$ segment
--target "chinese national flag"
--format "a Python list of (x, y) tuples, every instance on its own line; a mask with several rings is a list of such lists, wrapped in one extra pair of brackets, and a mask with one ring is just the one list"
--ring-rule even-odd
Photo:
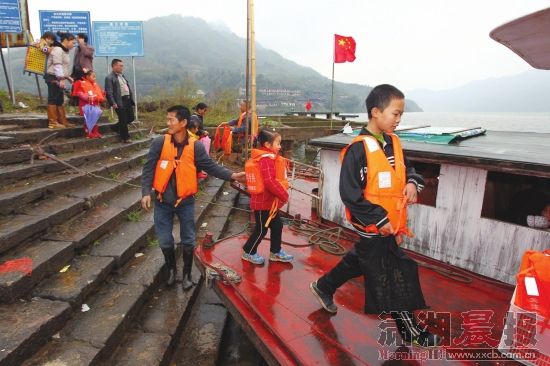
[(342, 36), (335, 34), (334, 60), (335, 63), (353, 62), (356, 58), (355, 56), (356, 44), (355, 40), (351, 37)]

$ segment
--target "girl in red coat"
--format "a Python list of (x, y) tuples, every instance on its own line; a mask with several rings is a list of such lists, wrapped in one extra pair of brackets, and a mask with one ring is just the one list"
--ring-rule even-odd
[[(79, 98), (79, 105), (80, 115), (84, 116), (87, 119), (95, 119), (95, 121), (88, 121), (84, 123), (84, 130), (88, 138), (102, 138), (97, 125), (97, 121), (101, 114), (101, 110), (99, 106), (105, 99), (105, 93), (96, 81), (96, 76), (94, 70), (90, 70), (85, 73), (83, 78), (75, 82), (74, 85), (72, 95)], [(85, 109), (89, 109), (85, 115)]]
[(262, 189), (251, 190), (251, 184), (248, 184), (251, 195), (250, 206), (255, 216), (255, 228), (243, 248), (242, 259), (260, 265), (265, 262), (264, 258), (257, 253), (257, 248), (270, 228), (270, 250), (269, 261), (289, 262), (293, 261), (293, 256), (286, 253), (281, 248), (281, 239), (283, 226), (277, 210), (285, 204), (288, 200), (285, 159), (278, 154), (281, 148), (281, 136), (277, 133), (263, 129), (258, 136), (259, 149), (252, 149), (252, 157), (248, 164), (254, 164), (255, 168), (247, 171), (247, 184), (249, 179), (256, 185), (259, 181)]

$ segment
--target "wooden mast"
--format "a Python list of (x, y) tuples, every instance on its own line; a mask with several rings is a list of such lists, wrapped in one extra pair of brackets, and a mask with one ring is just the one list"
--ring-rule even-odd
[(250, 120), (251, 126), (251, 132), (252, 136), (256, 136), (258, 131), (254, 122), (257, 120), (256, 95), (256, 63), (255, 40), (254, 13), (254, 0), (249, 0), (250, 6), (250, 75), (251, 107), (251, 116)]

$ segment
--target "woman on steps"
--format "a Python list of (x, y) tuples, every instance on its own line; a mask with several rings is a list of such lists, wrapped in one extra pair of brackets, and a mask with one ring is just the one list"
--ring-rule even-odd
[(75, 125), (67, 121), (64, 105), (64, 91), (68, 84), (74, 82), (70, 75), (70, 61), (69, 52), (74, 46), (74, 35), (70, 33), (66, 33), (56, 32), (61, 41), (55, 41), (47, 59), (47, 71), (44, 77), (48, 88), (48, 104), (47, 108), (48, 122), (48, 127), (52, 129), (68, 127), (74, 127)]

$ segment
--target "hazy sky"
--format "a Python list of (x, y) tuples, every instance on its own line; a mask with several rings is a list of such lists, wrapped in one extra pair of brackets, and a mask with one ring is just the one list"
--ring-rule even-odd
[[(422, 88), (445, 89), (462, 85), (468, 81), (515, 74), (532, 69), (529, 65), (503, 46), (490, 39), (488, 35), (492, 29), (510, 20), (550, 6), (550, 0), (465, 0), (457, 1), (435, 0), (389, 0), (385, 1), (351, 0), (255, 0), (256, 40), (263, 45), (302, 65), (309, 66), (330, 78), (332, 69), (333, 33), (353, 36), (357, 43), (356, 62), (336, 65), (336, 80), (372, 85), (383, 83), (391, 83), (405, 90)], [(38, 10), (90, 10), (92, 21), (109, 20), (146, 20), (152, 17), (172, 14), (191, 15), (213, 22), (222, 22), (238, 35), (244, 37), (246, 33), (246, 0), (109, 0), (29, 0), (31, 29), (35, 37), (39, 36)]]

